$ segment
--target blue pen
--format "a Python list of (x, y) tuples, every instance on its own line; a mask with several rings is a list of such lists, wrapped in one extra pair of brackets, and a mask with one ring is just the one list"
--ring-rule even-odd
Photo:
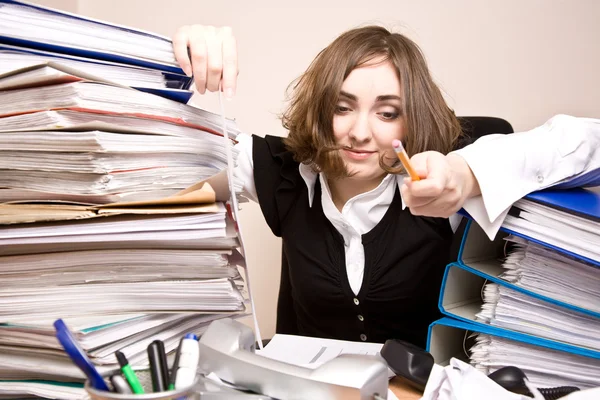
[(95, 367), (81, 348), (72, 334), (62, 319), (59, 319), (54, 322), (54, 326), (56, 331), (56, 336), (67, 354), (71, 359), (87, 377), (91, 387), (98, 390), (109, 391), (110, 390), (106, 383)]

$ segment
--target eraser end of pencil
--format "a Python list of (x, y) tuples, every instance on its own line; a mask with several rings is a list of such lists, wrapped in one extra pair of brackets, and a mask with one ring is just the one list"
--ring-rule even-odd
[(397, 139), (394, 139), (392, 142), (392, 147), (393, 145), (394, 149), (400, 149), (402, 146), (401, 141)]

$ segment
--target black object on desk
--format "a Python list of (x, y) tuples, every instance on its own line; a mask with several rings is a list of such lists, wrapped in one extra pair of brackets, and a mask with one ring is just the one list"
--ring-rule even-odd
[(389, 368), (398, 376), (405, 378), (407, 382), (422, 392), (426, 385), (434, 364), (433, 356), (428, 352), (414, 344), (396, 339), (390, 339), (385, 342), (380, 352), (381, 355), (387, 363)]
[[(532, 396), (528, 388), (525, 384), (526, 376), (524, 372), (519, 368), (512, 366), (508, 366), (499, 369), (496, 371), (488, 375), (488, 377), (508, 391), (527, 396)], [(538, 388), (538, 390), (543, 396), (545, 400), (556, 400), (580, 389), (572, 386), (562, 386), (564, 387), (544, 388)]]
[(166, 391), (168, 387), (169, 377), (167, 361), (164, 343), (160, 340), (155, 340), (149, 345), (147, 349), (154, 392), (159, 392)]

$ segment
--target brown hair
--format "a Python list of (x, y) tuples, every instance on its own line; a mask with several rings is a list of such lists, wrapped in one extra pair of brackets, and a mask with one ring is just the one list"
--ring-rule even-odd
[[(343, 82), (354, 69), (380, 57), (391, 62), (396, 69), (402, 88), (402, 112), (405, 120), (406, 134), (404, 145), (409, 156), (425, 151), (432, 150), (445, 154), (452, 150), (461, 133), (460, 125), (454, 113), (446, 104), (439, 89), (433, 81), (419, 47), (411, 40), (400, 34), (390, 32), (385, 28), (377, 26), (367, 26), (345, 32), (319, 53), (304, 74), (291, 84), (292, 91), (289, 105), (282, 117), (282, 124), (290, 132), (284, 143), (293, 154), (296, 161), (313, 165), (316, 170), (323, 171), (331, 178), (347, 176), (344, 164), (338, 153), (333, 133), (333, 118)], [(392, 173), (403, 172), (402, 168), (391, 168), (384, 165), (381, 158), (379, 163), (385, 171)]]

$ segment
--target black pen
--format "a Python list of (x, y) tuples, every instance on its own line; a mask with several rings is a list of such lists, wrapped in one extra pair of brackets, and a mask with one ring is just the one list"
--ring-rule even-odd
[(171, 371), (169, 383), (169, 390), (174, 390), (175, 388), (175, 383), (177, 374), (177, 370), (178, 370), (182, 344), (183, 342), (183, 338), (182, 338), (177, 349), (175, 357)]
[(161, 392), (167, 390), (169, 379), (168, 367), (164, 344), (161, 340), (155, 340), (148, 346), (147, 351), (149, 360), (154, 393), (155, 392)]

